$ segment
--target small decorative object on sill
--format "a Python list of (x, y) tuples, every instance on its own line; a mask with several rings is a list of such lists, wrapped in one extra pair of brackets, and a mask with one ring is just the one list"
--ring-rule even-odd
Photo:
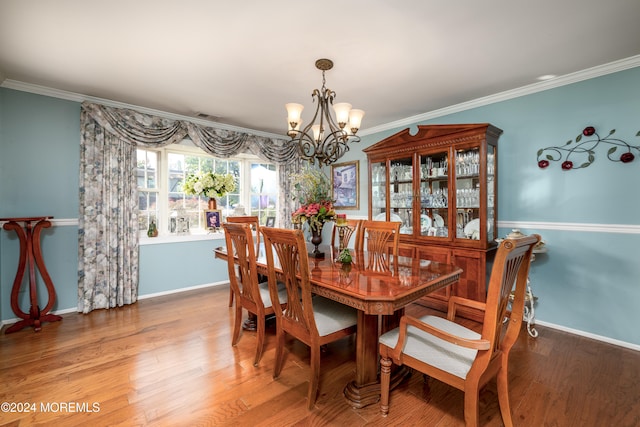
[(234, 216), (246, 216), (246, 211), (243, 205), (242, 204), (238, 204), (234, 206), (233, 215)]
[[(633, 146), (620, 139), (610, 137), (615, 133), (615, 129), (611, 130), (608, 135), (602, 139), (593, 126), (588, 126), (573, 140), (569, 140), (563, 147), (549, 147), (538, 150), (537, 154), (538, 166), (542, 169), (547, 168), (551, 161), (562, 161), (561, 166), (562, 170), (567, 170), (585, 168), (592, 164), (595, 160), (595, 150), (601, 143), (610, 146), (607, 152), (607, 158), (613, 162), (630, 163), (635, 159), (634, 150), (640, 154), (640, 146)], [(585, 161), (578, 166), (574, 166), (574, 161), (569, 158), (572, 156), (584, 159), (586, 155)], [(623, 152), (619, 155), (617, 153), (619, 146)], [(639, 130), (635, 136), (640, 136)], [(566, 151), (566, 155), (562, 154)], [(583, 141), (583, 136), (586, 137)], [(586, 139), (590, 137), (594, 138)]]
[(156, 237), (158, 236), (158, 232), (156, 224), (154, 220), (151, 220), (147, 233), (148, 237)]
[(209, 198), (208, 203), (208, 209), (211, 210), (216, 210), (217, 208), (217, 202), (216, 198)]

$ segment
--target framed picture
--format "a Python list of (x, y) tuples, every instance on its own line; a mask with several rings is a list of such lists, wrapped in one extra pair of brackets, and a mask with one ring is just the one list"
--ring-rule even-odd
[(335, 200), (334, 207), (340, 209), (359, 209), (359, 161), (355, 161), (331, 165), (331, 173), (332, 197)]
[(189, 233), (189, 218), (186, 216), (179, 216), (177, 217), (171, 217), (169, 224), (169, 230), (171, 234), (185, 235)]
[(216, 229), (221, 227), (221, 210), (204, 210), (205, 220), (205, 224), (206, 228), (211, 229)]
[(271, 216), (270, 216), (266, 218), (266, 221), (265, 226), (268, 227), (274, 227), (275, 225), (275, 217)]

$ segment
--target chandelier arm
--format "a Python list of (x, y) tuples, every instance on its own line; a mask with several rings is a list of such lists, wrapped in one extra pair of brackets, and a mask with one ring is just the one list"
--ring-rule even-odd
[(335, 92), (331, 91), (330, 89), (326, 89), (323, 99), (324, 103), (324, 107), (322, 113), (324, 116), (329, 127), (330, 133), (334, 134), (337, 130), (341, 129), (331, 115), (329, 107), (333, 105), (333, 100), (335, 96)]

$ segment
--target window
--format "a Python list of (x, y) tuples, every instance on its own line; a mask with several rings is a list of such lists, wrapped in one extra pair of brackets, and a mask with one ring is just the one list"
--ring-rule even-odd
[(138, 222), (140, 230), (147, 230), (149, 225), (152, 220), (158, 224), (158, 153), (154, 151), (144, 150), (137, 150), (137, 181), (139, 204), (139, 209)]
[(190, 230), (199, 229), (206, 230), (204, 212), (208, 207), (208, 198), (187, 195), (182, 192), (182, 183), (188, 175), (199, 172), (230, 173), (235, 177), (236, 189), (218, 200), (218, 207), (221, 211), (223, 219), (232, 214), (238, 209), (249, 215), (257, 215), (260, 219), (260, 223), (264, 225), (268, 216), (276, 216), (279, 190), (276, 165), (263, 162), (253, 155), (240, 155), (234, 158), (226, 159), (216, 158), (193, 146), (189, 140), (180, 144), (168, 146), (158, 150), (137, 149), (138, 158), (139, 224), (140, 233), (146, 233), (151, 220), (155, 221), (161, 234), (169, 234), (170, 217), (188, 217)]
[(233, 207), (239, 203), (241, 185), (240, 181), (241, 173), (241, 162), (237, 160), (219, 159), (207, 155), (191, 154), (171, 151), (167, 148), (168, 168), (168, 207), (171, 212), (175, 212), (180, 216), (188, 216), (190, 228), (205, 228), (203, 212), (208, 208), (208, 198), (183, 194), (182, 189), (182, 184), (188, 175), (200, 172), (211, 172), (225, 174), (229, 173), (235, 177), (236, 187), (235, 191), (224, 196), (218, 201), (218, 209), (222, 210), (223, 217), (227, 216), (233, 212)]

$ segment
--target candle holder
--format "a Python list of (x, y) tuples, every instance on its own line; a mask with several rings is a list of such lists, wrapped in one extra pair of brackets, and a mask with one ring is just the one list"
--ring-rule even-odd
[(349, 226), (346, 218), (346, 214), (337, 214), (335, 226), (338, 228), (339, 244), (339, 252), (346, 248), (349, 240), (352, 234), (354, 229)]

